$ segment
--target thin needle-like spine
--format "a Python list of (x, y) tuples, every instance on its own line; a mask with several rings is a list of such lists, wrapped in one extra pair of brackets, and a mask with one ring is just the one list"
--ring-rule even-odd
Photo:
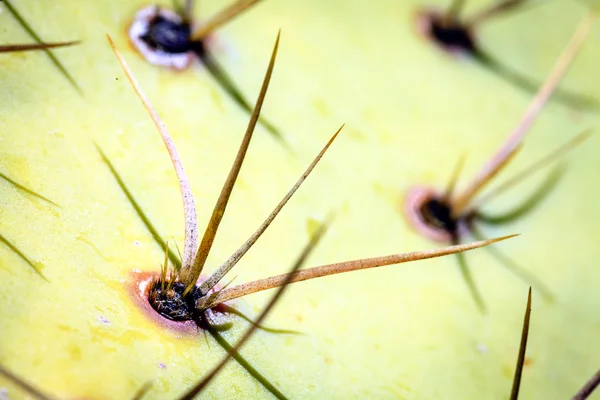
[(489, 7), (479, 12), (475, 15), (469, 18), (469, 20), (464, 25), (471, 28), (483, 22), (488, 20), (493, 17), (497, 16), (509, 11), (514, 10), (518, 6), (523, 4), (525, 0), (501, 0), (496, 2)]
[(165, 248), (165, 254), (164, 261), (161, 272), (161, 293), (165, 294), (165, 283), (167, 276), (168, 267), (169, 253), (169, 245), (167, 240)]
[[(123, 193), (146, 228), (152, 236), (157, 245), (164, 251), (166, 247), (166, 244), (152, 222), (150, 220), (137, 201), (112, 163), (100, 147), (96, 143), (96, 148), (105, 164), (107, 165), (112, 175)], [(176, 270), (179, 270), (181, 266), (181, 253), (178, 258), (170, 249), (169, 251), (169, 257)], [(179, 253), (179, 250), (177, 244), (176, 246)]]
[(0, 172), (0, 177), (18, 189), (42, 200), (57, 207), (61, 207), (58, 204), (47, 198), (17, 182), (6, 175)]
[(588, 398), (592, 393), (600, 384), (600, 370), (598, 370), (586, 383), (572, 398), (572, 400), (584, 400)]
[(476, 284), (466, 259), (464, 253), (456, 253), (457, 260), (459, 269), (462, 277), (477, 307), (482, 314), (487, 314), (487, 308), (482, 296)]
[(506, 153), (493, 164), (489, 164), (490, 168), (485, 170), (470, 183), (466, 190), (456, 198), (450, 200), (452, 207), (452, 216), (456, 218), (462, 214), (464, 214), (464, 211), (469, 205), (474, 196), (488, 184), (492, 181), (494, 177), (498, 175), (517, 155), (522, 148), (522, 143), (519, 144)]
[(196, 209), (190, 183), (176, 148), (167, 129), (149, 100), (135, 78), (129, 67), (112, 40), (109, 35), (106, 36), (121, 66), (133, 88), (136, 94), (141, 101), (150, 116), (161, 136), (171, 158), (179, 183), (184, 210), (185, 227), (184, 252), (182, 262), (182, 271), (190, 269), (192, 265), (197, 246), (197, 220)]
[[(119, 186), (133, 207), (146, 228), (162, 250), (166, 250), (166, 243), (156, 229), (148, 217), (141, 208), (110, 161), (98, 146), (96, 146), (99, 152)], [(239, 365), (243, 368), (255, 379), (277, 398), (281, 400), (287, 399), (271, 382), (255, 368), (240, 354), (235, 353), (234, 358)], [(219, 333), (216, 329), (213, 329), (209, 324), (205, 328), (208, 333), (210, 333), (220, 346), (229, 351), (232, 347)], [(167, 291), (171, 290), (176, 278), (173, 271), (168, 271), (169, 276), (167, 280)], [(180, 265), (181, 253), (178, 258), (169, 249), (169, 257), (172, 264), (176, 266)], [(179, 254), (179, 246), (175, 243), (178, 252)]]
[(470, 243), (451, 246), (444, 248), (396, 254), (385, 256), (336, 263), (297, 271), (290, 277), (286, 274), (279, 275), (246, 283), (224, 290), (213, 295), (204, 296), (196, 301), (196, 308), (201, 310), (211, 308), (218, 304), (261, 291), (279, 287), (290, 278), (289, 284), (336, 274), (415, 261), (439, 257), (478, 248), (511, 238), (518, 235), (510, 235), (502, 237)]
[(250, 237), (242, 246), (238, 249), (205, 281), (200, 286), (200, 292), (204, 294), (208, 293), (237, 263), (257, 241), (270, 225), (282, 209), (303, 183), (317, 165), (338, 135), (344, 126), (343, 124), (330, 139), (315, 158), (302, 175), (256, 231)]
[(260, 1), (261, 0), (238, 0), (221, 11), (214, 16), (192, 33), (191, 38), (192, 41), (198, 41), (204, 38), (219, 27), (228, 22), (229, 22), (242, 13)]
[[(221, 87), (232, 99), (237, 105), (249, 114), (251, 114), (253, 109), (253, 105), (250, 105), (231, 77), (226, 72), (224, 68), (220, 65), (212, 54), (204, 48), (203, 52), (198, 53), (201, 62), (207, 70), (213, 77)], [(259, 123), (283, 145), (289, 150), (289, 145), (286, 141), (282, 133), (270, 122), (265, 119), (261, 116), (259, 119)]]
[(532, 291), (530, 286), (528, 293), (528, 297), (526, 309), (524, 319), (522, 331), (519, 351), (516, 365), (515, 374), (513, 379), (513, 383), (511, 391), (510, 400), (517, 400), (518, 398), (520, 387), (527, 345), (527, 341), (529, 332), (530, 320), (531, 313)]
[(145, 397), (145, 396), (151, 388), (153, 383), (151, 382), (153, 381), (147, 381), (139, 388), (131, 399), (132, 400), (140, 400)]
[[(221, 304), (220, 308), (223, 312), (233, 314), (248, 322), (252, 324), (256, 322), (237, 309), (226, 304)], [(278, 334), (299, 335), (303, 333), (295, 330), (282, 329), (274, 328), (270, 328), (260, 325), (259, 324), (258, 329), (266, 332)]]
[[(19, 23), (22, 27), (38, 44), (42, 45), (45, 43), (41, 38), (33, 29), (29, 23), (25, 20), (17, 9), (13, 6), (11, 1), (7, 0), (3, 0), (2, 2), (13, 16)], [(49, 48), (42, 49), (47, 55), (53, 64), (58, 68), (60, 72), (71, 84), (81, 95), (83, 93), (81, 89), (75, 80), (63, 65)]]
[(456, 216), (461, 214), (476, 194), (489, 182), (491, 178), (499, 172), (515, 154), (522, 145), (525, 134), (529, 131), (536, 119), (556, 88), (563, 78), (574, 61), (590, 31), (596, 16), (594, 12), (589, 12), (580, 22), (573, 36), (554, 66), (547, 79), (530, 104), (519, 124), (509, 136), (506, 142), (485, 166), (465, 190), (453, 200), (453, 214)]
[[(494, 246), (487, 246), (485, 249), (502, 265), (516, 276), (523, 280), (523, 281), (537, 289), (548, 301), (552, 301), (554, 298), (552, 291), (539, 279), (535, 276), (531, 274), (504, 253)], [(473, 237), (477, 240), (484, 240), (486, 239), (482, 233), (477, 229), (473, 229), (472, 232)]]
[(81, 42), (79, 41), (70, 41), (66, 42), (44, 43), (20, 44), (12, 44), (0, 45), (0, 53), (21, 52), (31, 51), (44, 50), (55, 48), (66, 47), (78, 44)]
[(453, 21), (458, 19), (460, 14), (464, 8), (465, 4), (466, 4), (466, 0), (452, 0), (451, 4), (446, 13), (444, 17), (448, 21)]
[(324, 234), (327, 228), (328, 224), (325, 222), (311, 238), (294, 264), (292, 269), (287, 273), (279, 288), (251, 326), (228, 354), (222, 359), (220, 363), (216, 366), (196, 385), (180, 398), (180, 400), (191, 400), (204, 389), (221, 370), (229, 360), (250, 338), (259, 327), (262, 322), (270, 312), (286, 290), (288, 284), (292, 282), (294, 275), (302, 266), (312, 251)]
[(0, 364), (0, 376), (4, 376), (8, 380), (17, 386), (30, 395), (40, 400), (53, 400), (54, 398), (47, 395), (43, 393), (39, 390), (23, 379), (7, 369)]
[[(517, 70), (504, 63), (499, 59), (483, 49), (479, 47), (475, 47), (471, 54), (473, 60), (492, 73), (505, 80), (529, 94), (536, 94), (541, 86), (536, 80), (528, 77)], [(576, 93), (557, 87), (553, 93), (549, 101), (553, 101), (564, 104), (571, 108), (586, 110), (597, 110), (599, 106), (599, 102), (595, 97)]]
[(263, 83), (243, 139), (233, 164), (216, 203), (194, 260), (192, 267), (188, 269), (183, 268), (180, 276), (182, 281), (186, 286), (184, 294), (188, 293), (195, 284), (201, 273), (217, 233), (219, 225), (223, 217), (232, 191), (240, 171), (259, 117), (260, 113), (272, 75), (278, 49), (280, 37), (280, 31), (279, 31), (275, 42)]
[(444, 197), (447, 199), (451, 198), (452, 194), (453, 194), (462, 171), (465, 163), (466, 158), (463, 153), (459, 158), (453, 170), (445, 190), (444, 193)]
[(0, 242), (4, 243), (8, 248), (16, 254), (28, 264), (41, 278), (48, 282), (50, 281), (46, 277), (24, 253), (20, 250), (6, 238), (0, 234)]
[(192, 20), (193, 16), (194, 0), (185, 0), (183, 11), (184, 19), (186, 21), (189, 23)]
[(488, 192), (479, 198), (474, 206), (468, 207), (474, 209), (478, 209), (485, 203), (536, 172), (563, 156), (591, 137), (591, 130), (586, 130), (573, 138), (542, 158), (522, 170), (512, 177), (512, 178)]
[(205, 329), (222, 348), (232, 355), (233, 359), (253, 377), (258, 382), (277, 399), (282, 400), (287, 400), (287, 397), (271, 382), (259, 371), (254, 367), (237, 351), (234, 348), (212, 325), (208, 324)]

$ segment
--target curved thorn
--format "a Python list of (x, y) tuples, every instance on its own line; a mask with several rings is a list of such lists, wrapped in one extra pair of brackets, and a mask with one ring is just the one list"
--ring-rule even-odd
[(184, 296), (194, 286), (202, 271), (216, 235), (221, 221), (224, 214), (232, 191), (243, 163), (246, 154), (262, 107), (273, 71), (279, 44), (280, 36), (280, 31), (279, 31), (275, 42), (269, 63), (256, 104), (234, 162), (223, 186), (221, 192), (213, 210), (212, 214), (191, 267), (186, 269), (182, 269), (181, 278), (182, 282), (186, 285)]
[(277, 334), (288, 334), (299, 335), (303, 333), (295, 330), (282, 329), (274, 328), (269, 328), (262, 325), (259, 325), (249, 317), (237, 309), (226, 304), (221, 304), (219, 309), (227, 313), (233, 314), (241, 318), (247, 322), (251, 324), (256, 324), (258, 329), (267, 332)]
[[(557, 185), (563, 173), (563, 169), (558, 165), (545, 179), (543, 183), (525, 200), (521, 204), (506, 212), (498, 215), (492, 215), (478, 211), (474, 213), (477, 220), (489, 225), (499, 225), (509, 223), (523, 217), (535, 209), (552, 191)], [(472, 207), (475, 211), (476, 207)]]
[(473, 198), (508, 162), (522, 145), (524, 137), (531, 127), (544, 106), (574, 61), (590, 31), (596, 15), (591, 12), (582, 19), (569, 43), (557, 61), (545, 82), (536, 95), (516, 128), (509, 136), (506, 142), (483, 168), (467, 188), (453, 200), (453, 211), (457, 216), (468, 206)]
[(218, 332), (224, 332), (229, 330), (233, 327), (233, 323), (231, 322), (227, 322), (220, 324), (215, 323), (211, 323), (209, 322), (212, 328)]
[[(160, 246), (163, 251), (167, 251), (166, 243), (159, 234), (133, 197), (118, 174), (113, 166), (100, 148), (96, 145), (97, 148), (104, 161), (108, 166), (111, 172), (122, 190), (134, 208), (136, 212), (146, 227), (153, 237), (156, 243)], [(249, 375), (255, 379), (277, 398), (283, 400), (287, 398), (245, 359), (242, 355), (235, 353), (234, 358), (239, 365), (247, 371)], [(221, 347), (228, 351), (231, 349), (231, 345), (215, 330), (208, 326), (202, 333), (209, 332)], [(182, 258), (180, 253), (179, 258), (169, 250), (169, 257), (172, 263), (178, 268), (181, 264), (179, 260)], [(167, 280), (170, 286), (174, 281), (174, 275)], [(179, 253), (179, 248), (175, 242), (176, 247)]]
[[(355, 260), (337, 263), (301, 270), (294, 273), (288, 283), (293, 283), (336, 274), (409, 262), (444, 256), (474, 249), (514, 237), (519, 235), (511, 235), (489, 240), (451, 246), (443, 248), (414, 252), (395, 254), (386, 256)], [(242, 284), (222, 291), (215, 296), (206, 296), (199, 299), (196, 303), (196, 309), (202, 309), (211, 308), (221, 303), (261, 291), (279, 287), (289, 278), (288, 274), (283, 274)]]
[(179, 183), (184, 208), (185, 228), (184, 251), (181, 272), (186, 271), (191, 268), (197, 246), (197, 218), (194, 200), (189, 181), (182, 163), (176, 148), (166, 127), (162, 121), (130, 70), (126, 62), (116, 47), (109, 35), (106, 36), (120, 64), (135, 92), (153, 121), (162, 138), (171, 158)]
[(343, 124), (326, 144), (294, 185), (274, 209), (261, 225), (240, 248), (233, 253), (208, 279), (201, 284), (200, 288), (200, 292), (204, 294), (208, 293), (238, 262), (257, 241), (270, 225), (290, 199), (295, 193), (310, 174), (322, 158), (325, 153), (337, 137), (344, 126)]
[(530, 323), (531, 309), (531, 286), (528, 292), (528, 297), (526, 309), (524, 319), (519, 350), (513, 383), (511, 391), (510, 400), (517, 400), (518, 398), (525, 357), (528, 336)]

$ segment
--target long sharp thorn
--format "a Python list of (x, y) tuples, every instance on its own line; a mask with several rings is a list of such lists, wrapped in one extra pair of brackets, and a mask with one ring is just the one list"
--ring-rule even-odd
[(4, 367), (0, 365), (0, 376), (4, 376), (8, 380), (13, 383), (20, 388), (30, 395), (38, 399), (43, 400), (53, 400), (53, 398), (43, 393), (39, 390), (21, 378)]
[[(211, 54), (210, 52), (204, 51), (203, 53), (199, 53), (200, 60), (207, 70), (213, 77), (221, 87), (232, 99), (237, 105), (245, 111), (251, 114), (253, 110), (253, 105), (250, 105), (234, 81), (225, 70), (216, 60)], [(282, 133), (270, 122), (264, 119), (264, 117), (260, 116), (258, 122), (282, 144), (282, 145), (290, 150), (289, 145), (286, 141)]]
[(120, 64), (132, 86), (136, 94), (141, 101), (150, 116), (161, 136), (171, 158), (179, 183), (184, 210), (185, 227), (184, 252), (182, 262), (182, 271), (191, 269), (197, 245), (197, 218), (195, 205), (190, 183), (176, 148), (167, 129), (135, 78), (124, 59), (118, 50), (109, 35), (106, 36)]
[(261, 225), (243, 245), (231, 255), (229, 259), (224, 262), (208, 279), (201, 284), (200, 289), (201, 293), (205, 294), (209, 292), (237, 263), (257, 241), (270, 225), (290, 199), (310, 174), (341, 131), (344, 125), (342, 125), (334, 135), (330, 139), (313, 161), (294, 185), (274, 209)]
[(327, 222), (319, 227), (319, 229), (311, 238), (309, 242), (305, 247), (300, 255), (295, 262), (293, 268), (286, 274), (277, 291), (273, 296), (267, 305), (233, 348), (221, 361), (217, 366), (210, 371), (208, 375), (203, 378), (200, 382), (188, 391), (180, 400), (190, 400), (202, 391), (222, 369), (233, 355), (233, 351), (237, 353), (242, 346), (246, 343), (258, 328), (262, 322), (270, 312), (281, 297), (289, 284), (293, 281), (294, 275), (302, 266), (312, 251), (324, 234), (327, 228)]
[[(152, 235), (157, 244), (164, 250), (166, 249), (166, 243), (159, 234), (149, 219), (140, 207), (109, 160), (98, 146), (96, 146), (104, 161), (108, 166), (113, 176), (128, 199), (145, 226)], [(236, 353), (233, 358), (255, 379), (277, 398), (281, 400), (287, 399), (270, 381), (257, 370), (241, 355)], [(231, 349), (229, 343), (215, 330), (208, 326), (207, 331), (213, 336), (220, 346), (227, 350)], [(182, 258), (180, 253), (179, 258), (169, 250), (169, 257), (171, 261), (176, 267), (180, 264), (179, 260)], [(167, 280), (167, 292), (175, 280), (175, 276), (171, 273)], [(175, 246), (179, 254), (179, 247), (175, 241)]]
[(4, 243), (9, 248), (29, 265), (41, 278), (48, 282), (50, 281), (46, 278), (46, 277), (35, 265), (28, 257), (13, 244), (6, 238), (4, 236), (0, 234), (0, 242)]
[(600, 384), (600, 370), (598, 370), (586, 383), (572, 398), (572, 400), (584, 400), (588, 398), (592, 393)]
[(287, 400), (287, 397), (271, 382), (259, 371), (255, 368), (238, 352), (234, 350), (233, 346), (229, 344), (221, 334), (209, 324), (206, 325), (206, 330), (222, 348), (229, 352), (238, 363), (241, 366), (258, 382), (277, 399), (282, 400)]
[(186, 269), (182, 269), (181, 279), (186, 286), (184, 296), (194, 286), (201, 273), (209, 253), (218, 230), (219, 225), (225, 212), (226, 207), (246, 154), (261, 111), (272, 74), (279, 44), (280, 36), (280, 32), (278, 32), (270, 60), (254, 110), (252, 114), (243, 139), (233, 164), (216, 203), (211, 216), (192, 266)]
[[(22, 27), (38, 44), (43, 45), (45, 44), (39, 35), (35, 32), (31, 26), (21, 15), (12, 4), (10, 0), (2, 0), (8, 10), (19, 23)], [(63, 65), (49, 48), (44, 48), (46, 49), (42, 49), (47, 55), (50, 59), (53, 64), (58, 68), (60, 72), (71, 84), (81, 95), (83, 93), (81, 89), (77, 83), (71, 75)]]
[(25, 192), (46, 202), (60, 208), (60, 206), (56, 203), (30, 189), (19, 183), (2, 173), (0, 173), (0, 177), (11, 184), (15, 187)]
[(544, 157), (525, 168), (519, 172), (510, 179), (499, 186), (488, 192), (479, 198), (475, 205), (469, 208), (478, 209), (486, 202), (528, 177), (569, 152), (586, 140), (591, 136), (591, 130), (586, 130), (562, 145)]
[(191, 38), (192, 41), (198, 41), (204, 38), (219, 27), (233, 19), (260, 1), (261, 0), (238, 0), (221, 11), (214, 16), (192, 33)]
[[(96, 148), (105, 164), (108, 166), (111, 173), (120, 188), (125, 195), (138, 216), (157, 244), (162, 250), (166, 250), (166, 244), (146, 214), (136, 200), (111, 162), (98, 145), (96, 143)], [(179, 258), (169, 249), (169, 257), (176, 270), (180, 268), (182, 258), (179, 254)]]
[(530, 129), (543, 108), (574, 61), (590, 31), (596, 15), (591, 11), (580, 22), (573, 36), (554, 66), (545, 82), (535, 96), (515, 130), (510, 134), (506, 142), (484, 167), (468, 187), (458, 196), (453, 201), (453, 211), (455, 216), (460, 214), (467, 207), (473, 198), (490, 180), (500, 170), (506, 165), (508, 160), (513, 157), (516, 151), (522, 144), (525, 135)]
[(518, 398), (525, 357), (530, 322), (531, 310), (531, 295), (532, 291), (530, 286), (528, 293), (528, 297), (526, 309), (524, 319), (522, 331), (519, 351), (518, 355), (513, 383), (511, 391), (510, 400), (517, 400)]
[[(438, 249), (396, 254), (386, 256), (355, 260), (321, 266), (302, 270), (294, 273), (289, 283), (293, 283), (336, 274), (415, 261), (444, 256), (478, 248), (511, 238), (518, 235), (511, 235), (498, 238), (466, 244), (456, 245)], [(215, 296), (207, 296), (197, 300), (196, 309), (205, 309), (213, 307), (218, 304), (257, 292), (274, 288), (281, 286), (288, 279), (288, 274), (283, 274), (243, 284), (221, 291)]]
[(0, 45), (0, 53), (21, 52), (43, 50), (64, 47), (75, 45), (80, 43), (80, 41), (71, 41), (67, 42), (47, 43), (21, 44), (14, 44)]

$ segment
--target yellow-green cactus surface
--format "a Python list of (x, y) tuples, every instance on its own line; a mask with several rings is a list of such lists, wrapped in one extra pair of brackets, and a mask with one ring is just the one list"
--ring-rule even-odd
[[(46, 278), (47, 282), (6, 245), (0, 244), (0, 364), (47, 393), (62, 399), (129, 399), (145, 382), (153, 382), (146, 399), (176, 399), (226, 354), (209, 334), (180, 335), (162, 328), (139, 309), (128, 292), (137, 271), (158, 272), (164, 255), (139, 219), (94, 146), (104, 151), (164, 238), (183, 245), (183, 216), (177, 180), (163, 143), (120, 68), (104, 36), (110, 34), (169, 129), (189, 175), (203, 229), (249, 119), (199, 64), (179, 73), (148, 65), (130, 45), (126, 33), (130, 21), (146, 1), (16, 1), (12, 3), (46, 41), (81, 40), (83, 44), (54, 51), (83, 90), (80, 95), (41, 52), (0, 54), (0, 172), (57, 203), (56, 207), (1, 181), (0, 233), (29, 257)], [(314, 228), (331, 211), (337, 211), (336, 219), (309, 261), (310, 265), (430, 248), (438, 245), (412, 230), (401, 211), (407, 189), (418, 184), (443, 188), (461, 154), (467, 159), (460, 183), (464, 186), (516, 125), (532, 96), (470, 61), (445, 54), (416, 33), (414, 16), (421, 7), (447, 7), (447, 1), (267, 0), (215, 32), (213, 53), (251, 101), (256, 98), (278, 28), (282, 29), (280, 50), (262, 114), (281, 130), (292, 151), (286, 149), (259, 125), (207, 264), (208, 272), (220, 264), (254, 231), (342, 122), (347, 125), (319, 166), (266, 233), (230, 275), (235, 284), (288, 271)], [(240, 352), (288, 398), (507, 399), (514, 369), (528, 284), (518, 279), (482, 249), (466, 255), (489, 310), (485, 316), (478, 312), (452, 257), (333, 276), (293, 285), (268, 319), (267, 326), (301, 331), (299, 336), (259, 331)], [(599, 139), (593, 136), (568, 157), (567, 169), (557, 188), (531, 213), (512, 224), (485, 231), (489, 237), (521, 232), (522, 236), (497, 245), (552, 289), (556, 301), (547, 303), (534, 289), (532, 322), (521, 394), (522, 399), (563, 399), (573, 394), (598, 367), (600, 356), (600, 262), (600, 191), (597, 187)], [(587, 9), (582, 2), (554, 1), (494, 19), (481, 27), (479, 39), (491, 53), (524, 74), (542, 81)], [(526, 147), (503, 175), (504, 179), (586, 128), (599, 127), (598, 110), (581, 111), (551, 101), (526, 139)], [(561, 87), (590, 96), (600, 97), (600, 29), (597, 25)], [(206, 398), (270, 398), (270, 393), (233, 360), (202, 395)], [(523, 201), (545, 176), (540, 173), (493, 201), (485, 209), (501, 212)], [(27, 43), (33, 41), (0, 1), (0, 43)], [(235, 301), (237, 308), (254, 318), (272, 295), (264, 292)], [(200, 1), (194, 15), (208, 17), (229, 3)], [(250, 325), (235, 316), (232, 329), (221, 334), (231, 343)], [(14, 384), (0, 377), (10, 399), (28, 398)], [(483, 8), (489, 1), (471, 1), (466, 12)]]

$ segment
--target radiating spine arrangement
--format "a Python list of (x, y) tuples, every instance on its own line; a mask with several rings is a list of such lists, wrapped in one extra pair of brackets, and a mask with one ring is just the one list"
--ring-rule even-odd
[[(445, 188), (441, 191), (403, 177), (396, 177), (416, 185), (407, 193), (397, 193), (396, 206), (397, 219), (385, 223), (408, 226), (429, 239), (443, 243), (446, 247), (339, 261), (311, 267), (306, 266), (328, 231), (335, 229), (338, 210), (332, 210), (309, 231), (307, 242), (297, 243), (300, 252), (283, 272), (238, 283), (232, 272), (281, 214), (335, 143), (345, 140), (346, 124), (339, 120), (339, 126), (253, 232), (219, 265), (212, 268), (209, 256), (238, 181), (257, 126), (263, 127), (288, 150), (287, 158), (298, 155), (280, 129), (262, 118), (261, 111), (278, 62), (279, 49), (285, 46), (286, 29), (278, 30), (255, 103), (249, 103), (214, 55), (211, 42), (219, 29), (257, 5), (260, 0), (236, 0), (203, 22), (195, 20), (195, 0), (174, 1), (172, 9), (162, 5), (145, 6), (135, 12), (124, 31), (103, 32), (122, 73), (109, 83), (135, 93), (162, 139), (177, 181), (183, 211), (182, 244), (161, 232), (163, 228), (142, 206), (141, 196), (119, 171), (120, 162), (134, 163), (139, 154), (124, 140), (117, 142), (125, 156), (119, 162), (107, 149), (112, 133), (96, 136), (90, 144), (95, 146), (97, 162), (104, 168), (103, 182), (121, 192), (124, 204), (119, 205), (144, 227), (152, 247), (162, 251), (155, 265), (135, 265), (135, 273), (112, 281), (112, 287), (130, 300), (131, 320), (144, 320), (150, 327), (180, 343), (186, 340), (199, 349), (203, 337), (209, 350), (212, 342), (224, 354), (201, 360), (200, 374), (177, 383), (174, 397), (165, 397), (161, 384), (168, 379), (163, 370), (141, 380), (137, 377), (129, 399), (170, 398), (189, 400), (206, 395), (227, 365), (233, 360), (262, 392), (279, 399), (296, 398), (282, 387), (256, 359), (241, 352), (260, 330), (268, 341), (280, 334), (287, 338), (310, 336), (311, 332), (272, 328), (266, 320), (291, 284), (345, 273), (454, 255), (468, 292), (481, 314), (471, 313), (482, 320), (493, 314), (470, 273), (473, 266), (467, 264), (464, 252), (484, 247), (493, 257), (529, 286), (514, 373), (505, 394), (512, 400), (518, 400), (522, 383), (527, 384), (527, 341), (549, 333), (536, 329), (532, 290), (543, 297), (548, 308), (561, 301), (561, 291), (529, 272), (497, 247), (501, 241), (536, 241), (528, 232), (508, 232), (490, 239), (479, 226), (498, 227), (518, 220), (538, 206), (556, 186), (563, 170), (556, 167), (530, 196), (516, 208), (495, 216), (482, 209), (488, 202), (548, 166), (592, 137), (592, 129), (584, 129), (505, 181), (484, 192), (521, 151), (527, 134), (552, 97), (577, 112), (593, 112), (598, 106), (595, 98), (558, 89), (596, 22), (596, 12), (591, 11), (582, 18), (571, 39), (541, 87), (502, 65), (481, 49), (474, 31), (485, 21), (526, 5), (521, 0), (498, 1), (469, 19), (461, 18), (467, 1), (453, 0), (445, 13), (418, 10), (419, 32), (449, 53), (467, 55), (525, 89), (536, 93), (514, 130), (472, 180), (461, 186), (459, 178), (467, 157), (459, 158)], [(195, 64), (207, 70), (233, 102), (249, 116), (249, 121), (201, 236), (198, 231), (201, 217), (191, 184), (202, 178), (187, 172), (177, 146), (179, 138), (170, 132), (152, 102), (153, 92), (145, 93), (146, 81), (136, 76), (140, 63), (151, 70), (159, 70), (169, 78)], [(88, 96), (85, 85), (77, 82), (53, 51), (65, 47), (67, 52), (86, 47), (86, 40), (46, 41), (11, 1), (0, 0), (1, 4), (35, 43), (0, 44), (0, 58), (42, 51), (78, 93), (79, 102)], [(10, 367), (10, 360), (0, 352), (0, 398), (4, 397), (2, 382), (7, 382), (17, 391), (42, 400), (88, 397), (83, 393), (54, 392)], [(0, 174), (0, 183), (37, 206), (63, 211), (63, 202), (51, 193), (46, 197), (36, 191), (39, 187), (6, 164)], [(60, 285), (27, 251), (29, 244), (14, 239), (0, 231), (0, 245), (9, 251), (35, 276), (40, 285)], [(271, 295), (255, 317), (242, 308), (247, 296), (272, 289)], [(572, 399), (586, 400), (600, 383), (600, 371), (589, 378), (584, 376)], [(361, 291), (351, 302), (369, 302), (369, 284), (377, 284), (377, 274), (365, 276)], [(137, 53), (123, 54), (126, 40)], [(128, 290), (139, 289), (137, 301)], [(389, 307), (389, 319), (395, 318), (395, 310)], [(48, 271), (61, 267), (49, 264)], [(240, 323), (247, 327), (235, 331)]]

